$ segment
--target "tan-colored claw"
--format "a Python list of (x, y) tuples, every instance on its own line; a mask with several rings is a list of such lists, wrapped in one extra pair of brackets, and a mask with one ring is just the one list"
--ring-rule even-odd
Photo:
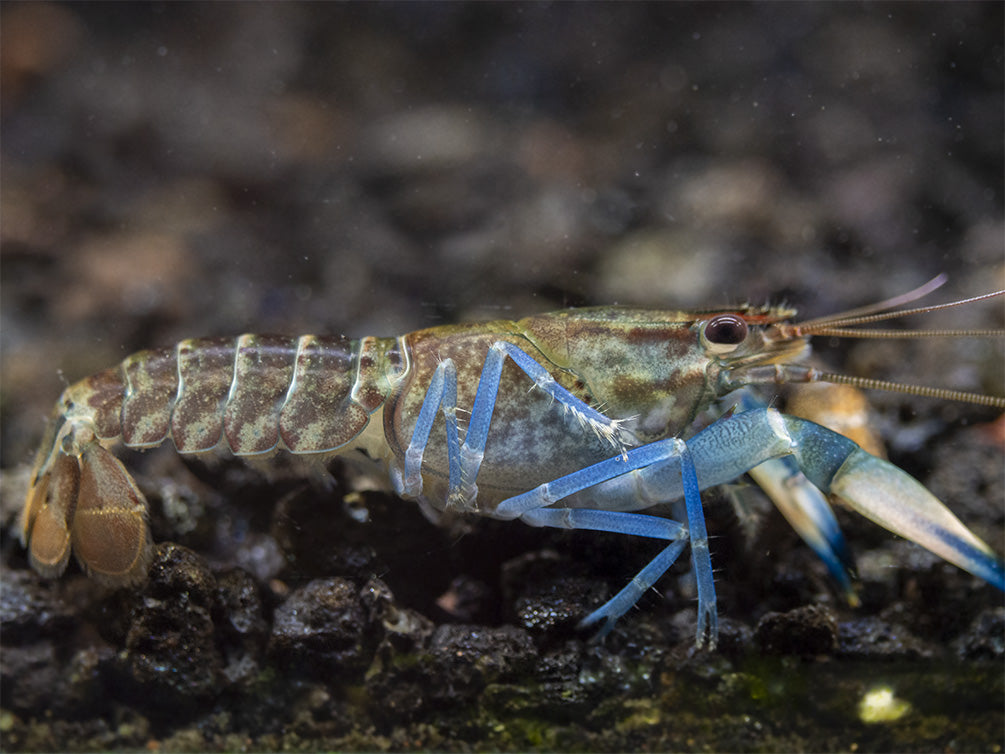
[(70, 530), (77, 501), (80, 478), (79, 466), (76, 459), (60, 453), (49, 470), (39, 475), (29, 492), (22, 523), (22, 538), (28, 546), (30, 562), (39, 573), (47, 577), (59, 576), (66, 567), (71, 549), (71, 539)]
[(71, 527), (72, 549), (84, 569), (99, 580), (112, 585), (119, 586), (138, 583), (145, 579), (152, 554), (152, 544), (145, 516), (147, 502), (120, 461), (96, 441), (85, 446), (81, 455), (81, 467), (78, 500)]

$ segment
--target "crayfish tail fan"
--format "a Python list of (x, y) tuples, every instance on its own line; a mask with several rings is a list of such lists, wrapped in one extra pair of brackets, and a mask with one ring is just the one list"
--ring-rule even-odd
[(128, 472), (117, 458), (97, 442), (91, 442), (83, 449), (77, 510), (71, 526), (73, 551), (84, 569), (91, 575), (112, 586), (123, 586), (143, 582), (154, 552), (146, 518), (147, 502)]
[(32, 566), (44, 576), (53, 577), (60, 575), (65, 569), (71, 549), (70, 527), (78, 499), (80, 472), (77, 459), (63, 454), (58, 454), (51, 466), (34, 477), (22, 515), (22, 538), (28, 547), (29, 557)]

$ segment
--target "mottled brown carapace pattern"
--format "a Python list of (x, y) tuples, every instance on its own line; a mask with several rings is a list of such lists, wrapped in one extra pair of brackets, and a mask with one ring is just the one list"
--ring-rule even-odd
[[(736, 371), (732, 365), (769, 362), (761, 330), (789, 312), (751, 307), (696, 312), (604, 308), (558, 311), (521, 320), (435, 327), (398, 338), (252, 335), (184, 340), (172, 348), (143, 351), (66, 389), (56, 406), (35, 466), (23, 519), (23, 535), (37, 570), (49, 575), (61, 573), (72, 549), (87, 571), (113, 584), (142, 581), (150, 555), (145, 500), (129, 473), (107, 448), (119, 442), (132, 449), (152, 448), (170, 439), (182, 455), (230, 450), (235, 456), (264, 457), (281, 450), (313, 458), (360, 448), (400, 468), (434, 371), (449, 358), (457, 369), (457, 415), (462, 432), (469, 417), (488, 350), (498, 341), (512, 342), (549, 372), (553, 379), (587, 405), (624, 424), (628, 444), (635, 445), (686, 432), (696, 415), (721, 395), (723, 372)], [(583, 428), (567, 408), (539, 388), (514, 362), (505, 360), (478, 481), (479, 497), (474, 510), (491, 513), (501, 500), (622, 452), (609, 438)], [(425, 448), (422, 465), (423, 495), (437, 509), (446, 505), (448, 456), (444, 421), (439, 417)], [(727, 354), (711, 349), (702, 332), (703, 323), (724, 312), (741, 319), (743, 339)], [(797, 337), (784, 350), (794, 360), (803, 354), (805, 341)]]

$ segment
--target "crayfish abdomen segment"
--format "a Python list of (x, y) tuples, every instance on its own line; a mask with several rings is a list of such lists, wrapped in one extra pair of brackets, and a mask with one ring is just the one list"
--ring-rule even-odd
[(81, 381), (68, 388), (60, 405), (67, 419), (85, 419), (102, 441), (120, 438), (127, 447), (142, 449), (156, 446), (171, 438), (180, 454), (202, 453), (219, 448), (223, 440), (235, 455), (261, 455), (282, 448), (298, 454), (329, 453), (349, 444), (365, 427), (372, 412), (382, 404), (399, 361), (394, 341), (370, 338), (354, 342), (343, 336), (284, 336), (243, 335), (237, 338), (201, 338), (182, 341), (174, 348), (140, 352), (125, 359), (121, 365)]

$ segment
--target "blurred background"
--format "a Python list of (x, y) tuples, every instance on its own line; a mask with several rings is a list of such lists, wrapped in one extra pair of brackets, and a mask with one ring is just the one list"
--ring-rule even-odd
[[(144, 638), (120, 653), (136, 598), (108, 608), (78, 574), (61, 605), (99, 605), (85, 621), (66, 607), (42, 609), (53, 586), (39, 586), (12, 535), (19, 488), (52, 404), (66, 384), (116, 363), (133, 351), (196, 336), (256, 332), (394, 335), (442, 323), (518, 317), (568, 306), (630, 304), (669, 308), (784, 301), (813, 318), (903, 293), (944, 272), (950, 279), (932, 303), (1005, 288), (1003, 213), (1003, 5), (999, 3), (684, 3), (578, 4), (4, 3), (0, 9), (0, 430), (5, 594), (30, 596), (4, 613), (3, 692), (22, 716), (49, 716), (53, 687), (71, 686), (57, 716), (98, 719), (136, 700), (145, 715), (166, 714), (147, 686), (114, 685), (146, 661)], [(720, 505), (716, 562), (720, 603), (734, 647), (750, 647), (752, 626), (766, 613), (825, 603), (845, 620), (838, 674), (852, 669), (848, 689), (885, 670), (887, 658), (910, 662), (942, 652), (997, 659), (993, 674), (950, 678), (936, 695), (914, 679), (901, 685), (926, 698), (938, 720), (910, 739), (882, 731), (868, 744), (843, 715), (812, 717), (821, 665), (799, 665), (807, 682), (774, 708), (762, 705), (719, 747), (808, 750), (983, 749), (1001, 742), (1001, 595), (857, 518), (842, 518), (860, 554), (864, 606), (853, 612), (836, 602), (811, 552), (777, 519), (753, 556), (727, 505)], [(559, 716), (596, 716), (592, 734), (629, 735), (659, 688), (662, 714), (704, 698), (688, 690), (698, 677), (719, 691), (735, 678), (728, 647), (678, 676), (692, 646), (694, 607), (669, 576), (604, 648), (575, 641), (530, 663), (542, 672), (568, 671), (554, 692)], [(415, 509), (390, 499), (386, 516), (416, 537), (385, 573), (397, 599), (441, 621), (432, 602), (459, 573), (487, 588), (478, 620), (517, 631), (511, 607), (498, 607), (508, 571), (527, 575), (523, 554), (549, 547), (615, 579), (645, 553), (628, 541), (577, 550), (557, 534), (481, 521), (465, 539), (432, 532)], [(997, 412), (900, 396), (876, 396), (892, 458), (950, 501), (964, 520), (1002, 552), (1001, 422)], [(937, 341), (821, 342), (817, 350), (830, 367), (865, 376), (1005, 394), (1002, 348), (986, 340), (944, 339)], [(667, 720), (660, 729), (668, 738), (571, 738), (579, 748), (662, 749), (705, 745), (697, 730), (729, 733), (717, 722)], [(252, 510), (267, 523), (253, 536), (273, 549), (259, 588), (268, 617), (285, 596), (283, 562), (267, 525), (277, 492), (269, 487)], [(261, 657), (223, 694), (214, 674), (195, 697), (181, 684), (168, 699), (229, 702), (236, 729)], [(1003, 327), (1000, 298), (905, 326)], [(605, 699), (630, 689), (635, 707), (604, 713), (592, 698), (563, 707), (597, 657), (610, 664), (588, 687)], [(292, 680), (289, 706), (245, 709), (250, 724), (282, 727), (308, 693)], [(132, 727), (88, 746), (150, 747), (143, 717), (124, 716)], [(403, 737), (355, 744), (367, 749), (445, 746), (414, 725)], [(305, 713), (345, 731), (338, 705), (360, 691), (354, 686)], [(244, 746), (221, 721), (200, 729), (217, 748)], [(205, 489), (248, 492), (255, 485), (225, 469)], [(81, 745), (75, 731), (34, 739), (39, 750)], [(644, 658), (645, 673), (629, 679), (617, 651)], [(210, 630), (205, 654), (186, 654), (197, 670), (224, 640)], [(223, 542), (243, 520), (236, 512), (211, 535)], [(5, 748), (32, 748), (20, 721)], [(731, 696), (709, 713), (741, 715)], [(305, 535), (323, 539), (344, 524), (337, 520)], [(733, 689), (748, 705), (765, 700), (741, 685)], [(175, 748), (201, 748), (203, 739), (179, 737)], [(343, 551), (319, 555), (321, 575)], [(434, 678), (415, 685), (436, 692), (448, 685)], [(887, 626), (910, 626), (922, 644)], [(945, 712), (951, 699), (975, 711)], [(155, 505), (155, 527), (171, 517)], [(368, 693), (384, 701), (382, 679)], [(0, 714), (0, 734), (15, 725)], [(375, 517), (384, 503), (366, 498)]]
[[(331, 332), (392, 335), (444, 322), (528, 315), (565, 306), (622, 303), (670, 308), (784, 300), (812, 317), (901, 293), (944, 271), (952, 281), (936, 298), (979, 293), (1003, 285), (1002, 6), (988, 3), (859, 5), (833, 4), (90, 4), (4, 3), (2, 22), (2, 299), (3, 465), (25, 461), (60, 385), (117, 362), (131, 351), (206, 334)], [(967, 389), (997, 388), (986, 374), (918, 375), (886, 363), (893, 377), (948, 382)], [(1000, 319), (1000, 306), (991, 305), (983, 316)]]

